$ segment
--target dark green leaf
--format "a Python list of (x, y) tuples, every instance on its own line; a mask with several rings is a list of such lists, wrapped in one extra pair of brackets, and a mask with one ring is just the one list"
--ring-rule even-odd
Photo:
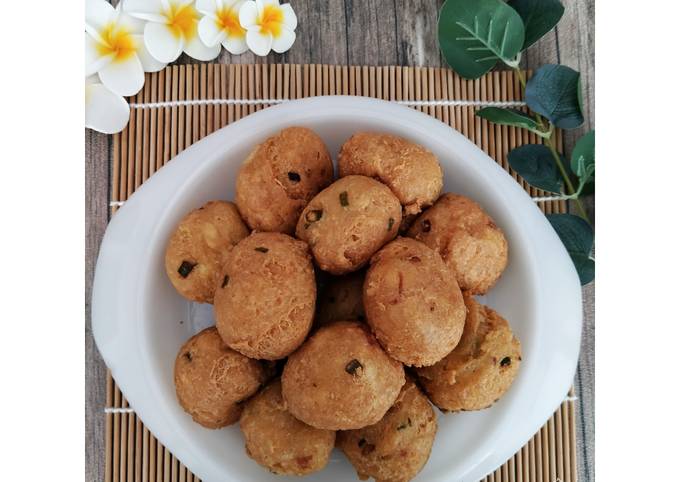
[(593, 246), (594, 238), (594, 234), (590, 225), (584, 220), (577, 216), (569, 214), (552, 214), (547, 216), (549, 221), (561, 239), (575, 266), (583, 286), (594, 279), (594, 261), (589, 257)]
[(589, 283), (594, 279), (595, 273), (595, 262), (588, 256), (576, 253), (569, 252), (570, 256), (573, 262), (578, 274), (580, 279), (581, 285), (585, 285)]
[(583, 123), (582, 109), (579, 100), (580, 74), (572, 69), (559, 65), (544, 65), (538, 69), (527, 83), (525, 97), (527, 104), (533, 111), (542, 115), (550, 120), (555, 126), (566, 129), (576, 128)]
[(498, 124), (519, 127), (527, 129), (538, 134), (543, 133), (536, 121), (526, 113), (513, 109), (505, 109), (494, 107), (488, 107), (480, 110), (475, 114), (478, 116)]
[(438, 24), (438, 40), (441, 51), (447, 62), (458, 74), (466, 78), (478, 78), (491, 69), (500, 60), (510, 65), (516, 62), (516, 56), (520, 51), (524, 42), (524, 27), (518, 13), (507, 5), (503, 0), (446, 0), (441, 9)]
[(560, 20), (564, 12), (564, 6), (557, 0), (509, 0), (508, 5), (515, 9), (523, 20), (525, 31), (525, 38), (522, 50), (526, 49), (537, 41), (553, 28)]
[(585, 183), (589, 181), (594, 173), (595, 167), (595, 131), (591, 130), (579, 139), (573, 149), (571, 159), (571, 167), (572, 171), (579, 179), (581, 183)]
[(512, 168), (531, 185), (550, 192), (558, 193), (562, 192), (562, 181), (555, 162), (549, 149), (545, 145), (530, 144), (521, 146), (512, 150), (508, 155), (508, 160)]

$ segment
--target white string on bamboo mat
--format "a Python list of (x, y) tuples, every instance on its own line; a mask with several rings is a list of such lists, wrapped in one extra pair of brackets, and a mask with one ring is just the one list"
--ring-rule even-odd
[[(105, 413), (120, 414), (125, 414), (134, 413), (134, 409), (130, 407), (126, 408), (118, 407), (105, 407), (104, 410)], [(574, 402), (578, 400), (578, 397), (572, 396), (567, 396), (562, 402)]]
[[(129, 103), (129, 107), (137, 109), (146, 109), (172, 107), (189, 106), (224, 105), (262, 105), (281, 104), (295, 99), (196, 99), (194, 100), (181, 100), (157, 102), (139, 103)], [(468, 106), (477, 107), (521, 107), (527, 104), (521, 101), (492, 101), (470, 100), (404, 100), (391, 102), (406, 106), (443, 106), (464, 107)]]

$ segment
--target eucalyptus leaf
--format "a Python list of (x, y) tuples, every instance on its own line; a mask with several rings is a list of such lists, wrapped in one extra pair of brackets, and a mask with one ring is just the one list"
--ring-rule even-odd
[(509, 0), (508, 5), (518, 12), (523, 21), (525, 30), (525, 38), (522, 50), (526, 49), (537, 41), (553, 28), (560, 20), (564, 12), (564, 6), (557, 0)]
[(595, 169), (595, 131), (591, 130), (579, 139), (573, 149), (571, 159), (571, 167), (572, 171), (579, 179), (583, 184), (587, 183), (593, 176)]
[(501, 125), (506, 125), (524, 128), (529, 130), (541, 136), (546, 136), (548, 133), (542, 130), (536, 121), (526, 113), (513, 109), (506, 109), (494, 107), (488, 107), (480, 110), (475, 114), (480, 117)]
[(515, 148), (508, 153), (508, 162), (513, 169), (532, 186), (554, 193), (561, 193), (563, 188), (562, 180), (557, 167), (550, 151), (545, 145), (529, 144)]
[(525, 100), (530, 109), (542, 115), (551, 121), (555, 126), (566, 129), (576, 128), (582, 124), (584, 120), (579, 96), (580, 86), (580, 74), (576, 71), (565, 66), (548, 64), (539, 68), (527, 83), (525, 94)]
[(582, 285), (589, 283), (594, 277), (594, 262), (590, 257), (594, 240), (594, 234), (591, 226), (584, 220), (577, 216), (569, 214), (552, 214), (546, 216), (560, 238), (571, 258), (578, 273)]
[(518, 62), (517, 56), (521, 50), (524, 42), (524, 27), (519, 14), (502, 0), (446, 0), (441, 8), (438, 23), (438, 40), (441, 51), (449, 66), (463, 77), (471, 79), (478, 78), (490, 70), (500, 60), (511, 66), (516, 66)]

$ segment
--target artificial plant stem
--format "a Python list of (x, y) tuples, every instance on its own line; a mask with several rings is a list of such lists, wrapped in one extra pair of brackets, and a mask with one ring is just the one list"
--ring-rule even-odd
[[(552, 136), (547, 139), (547, 145), (564, 180), (568, 190), (568, 194), (572, 195), (576, 193), (576, 191), (566, 170), (563, 164), (560, 156), (556, 149)], [(582, 218), (590, 225), (592, 224), (578, 196), (571, 199), (573, 199)]]
[[(553, 135), (549, 136), (546, 141), (549, 149), (563, 178), (568, 189), (568, 194), (572, 195), (576, 193), (576, 191), (557, 151), (553, 139)], [(578, 196), (572, 198), (575, 202), (580, 215), (589, 225), (591, 224), (590, 220)], [(526, 80), (522, 71), (517, 67), (514, 68), (520, 82), (522, 89), (522, 97), (525, 97), (526, 93)], [(535, 114), (536, 121), (543, 130), (544, 128), (543, 120), (540, 115)], [(550, 126), (552, 129), (552, 125), (550, 122)]]

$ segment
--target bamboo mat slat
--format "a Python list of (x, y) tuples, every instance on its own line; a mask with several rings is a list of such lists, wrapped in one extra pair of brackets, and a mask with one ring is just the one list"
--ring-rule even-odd
[[(416, 109), (433, 116), (461, 132), (500, 164), (533, 196), (548, 196), (545, 192), (531, 187), (509, 168), (506, 153), (519, 145), (540, 142), (536, 135), (521, 129), (493, 124), (474, 115), (479, 106), (441, 103), (435, 105), (425, 101), (517, 101), (521, 98), (519, 81), (512, 72), (494, 72), (474, 81), (464, 80), (448, 69), (390, 66), (385, 67), (316, 65), (237, 65), (202, 64), (173, 66), (147, 76), (143, 91), (129, 99), (132, 105), (129, 125), (112, 139), (111, 214), (145, 181), (174, 156), (201, 138), (226, 125), (275, 103), (309, 96), (343, 94), (360, 95), (407, 103)], [(107, 381), (105, 436), (105, 482), (195, 482), (200, 481), (154, 437), (138, 418), (109, 373)], [(528, 443), (502, 466), (483, 480), (489, 482), (576, 482), (575, 406), (572, 391), (550, 419)], [(539, 201), (539, 207), (546, 213), (566, 212), (565, 201)], [(255, 103), (222, 102), (226, 100), (255, 100)], [(212, 99), (213, 103), (192, 103), (192, 101)], [(168, 101), (179, 102), (157, 105)]]

